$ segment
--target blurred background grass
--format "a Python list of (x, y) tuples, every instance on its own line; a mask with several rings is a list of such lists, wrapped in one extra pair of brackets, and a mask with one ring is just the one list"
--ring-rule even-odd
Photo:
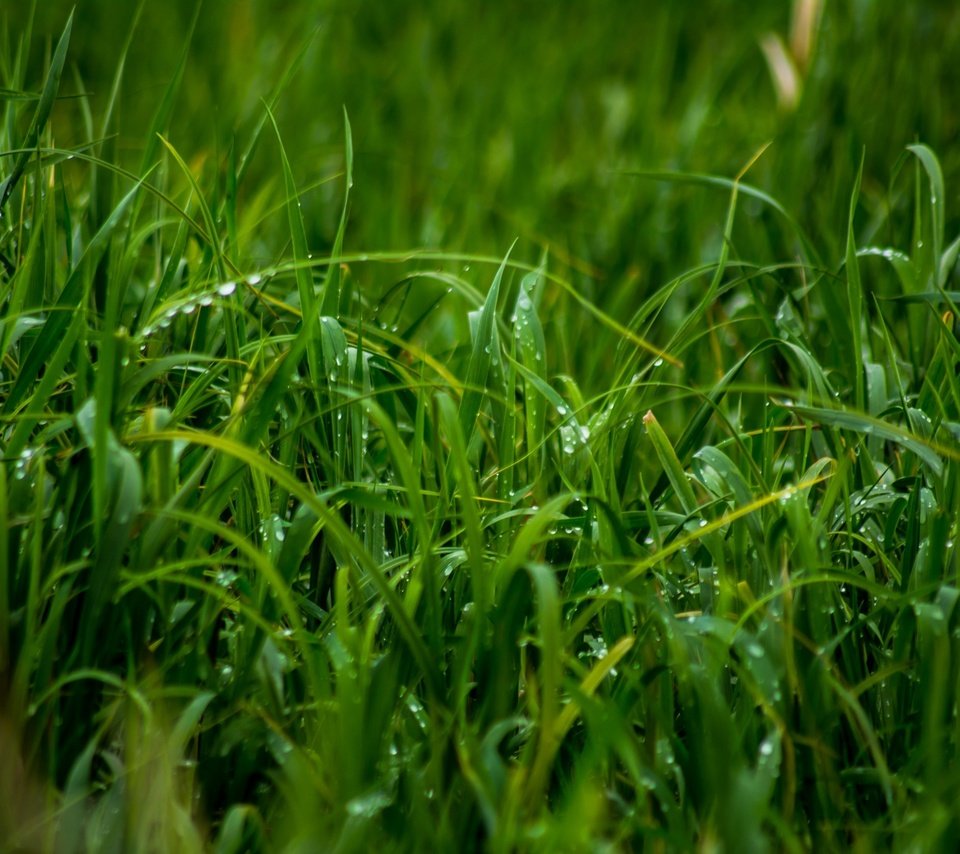
[[(668, 274), (716, 253), (725, 194), (653, 183), (623, 174), (633, 168), (705, 171), (733, 177), (763, 142), (773, 142), (749, 180), (774, 192), (820, 245), (840, 249), (848, 195), (862, 150), (866, 155), (862, 204), (878, 217), (890, 204), (890, 179), (905, 145), (921, 139), (940, 152), (948, 188), (954, 186), (960, 160), (955, 92), (960, 91), (960, 17), (953, 2), (744, 3), (728, 2), (490, 2), (475, 4), (421, 0), (406, 2), (205, 2), (200, 9), (171, 135), (179, 150), (212, 163), (262, 114), (262, 103), (298, 49), (311, 41), (302, 67), (280, 102), (281, 127), (301, 188), (336, 173), (342, 163), (342, 104), (351, 116), (356, 152), (356, 186), (348, 240), (352, 249), (402, 249), (423, 246), (500, 253), (516, 235), (528, 246), (549, 243), (555, 259), (576, 259), (575, 268), (594, 273), (589, 288), (620, 295), (623, 276), (649, 292)], [(146, 2), (124, 78), (119, 147), (134, 161), (151, 114), (177, 64), (196, 9), (195, 2)], [(83, 86), (94, 94), (94, 111), (103, 106), (135, 5), (125, 0), (80, 0), (70, 56), (77, 72), (67, 89)], [(331, 244), (336, 229), (340, 188), (330, 181), (303, 198), (311, 241)], [(750, 240), (784, 248), (780, 225), (758, 204), (745, 205)], [(762, 50), (773, 34), (796, 71), (797, 97), (777, 90), (773, 62)], [(56, 38), (72, 3), (52, 0), (37, 8), (36, 34)], [(259, 153), (250, 187), (277, 180), (276, 153), (265, 146)], [(8, 13), (14, 33), (27, 21), (30, 3), (16, 2)], [(80, 124), (62, 110), (64, 133), (74, 137)], [(83, 141), (60, 137), (60, 146)]]

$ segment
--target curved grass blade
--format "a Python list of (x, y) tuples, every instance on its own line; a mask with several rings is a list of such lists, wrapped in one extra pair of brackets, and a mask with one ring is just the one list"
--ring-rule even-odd
[(849, 411), (807, 406), (800, 404), (790, 403), (785, 406), (789, 411), (823, 424), (866, 435), (874, 435), (886, 441), (894, 442), (913, 453), (924, 462), (934, 476), (938, 478), (943, 474), (943, 464), (941, 454), (955, 460), (960, 458), (960, 452), (932, 444), (919, 438), (908, 431), (884, 421), (859, 413)]
[(620, 174), (674, 183), (687, 183), (718, 187), (733, 190), (736, 185), (738, 192), (763, 202), (777, 212), (797, 235), (806, 257), (814, 267), (821, 267), (822, 263), (813, 243), (804, 231), (799, 223), (781, 203), (765, 192), (754, 186), (732, 179), (706, 173), (681, 173), (658, 170), (627, 170)]

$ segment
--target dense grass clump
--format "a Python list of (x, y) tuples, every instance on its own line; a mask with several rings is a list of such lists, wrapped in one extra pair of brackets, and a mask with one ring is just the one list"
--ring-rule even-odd
[[(934, 87), (958, 71), (925, 51), (891, 83), (888, 122), (872, 123), (885, 29), (904, 51), (952, 16), (936, 3), (835, 9), (797, 0), (790, 22), (762, 9), (736, 24), (718, 1), (698, 24), (666, 4), (651, 16), (572, 21), (550, 6), (517, 18), (517, 45), (475, 90), (485, 53), (513, 3), (476, 21), (450, 3), (414, 3), (408, 20), (361, 2), (348, 38), (342, 4), (325, 5), (318, 50), (282, 51), (283, 26), (303, 30), (311, 15), (294, 4), (258, 39), (269, 3), (196, 13), (199, 48), (159, 29), (145, 67), (161, 64), (169, 82), (142, 105), (126, 83), (138, 61), (136, 27), (111, 62), (76, 39), (91, 22), (65, 12), (45, 44), (37, 9), (21, 9), (0, 42), (0, 826), (0, 849), (17, 851), (706, 850), (942, 850), (960, 835), (960, 673), (960, 386), (954, 201), (960, 158), (947, 144), (958, 119)], [(362, 81), (342, 86), (346, 108), (288, 113), (328, 65), (336, 81), (352, 45)], [(201, 47), (227, 31), (280, 64), (259, 69)], [(651, 32), (638, 75), (664, 92), (632, 87), (628, 33)], [(522, 72), (527, 62), (554, 88), (524, 114)], [(844, 51), (865, 31), (876, 41), (848, 80)], [(393, 21), (399, 27), (393, 65), (373, 51)], [(702, 45), (709, 20), (726, 36), (718, 61)], [(190, 63), (226, 74), (198, 93)], [(321, 166), (302, 179), (314, 139), (325, 140)], [(224, 126), (189, 130), (215, 102)]]

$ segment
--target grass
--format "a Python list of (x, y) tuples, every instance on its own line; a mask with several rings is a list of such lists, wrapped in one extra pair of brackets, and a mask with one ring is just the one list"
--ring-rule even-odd
[[(290, 50), (284, 34), (309, 29), (310, 11), (295, 4), (266, 27), (267, 4), (169, 16), (197, 33), (192, 45), (140, 7), (156, 50), (143, 52), (136, 21), (119, 55), (89, 36), (106, 7), (14, 9), (4, 34), (0, 157), (0, 840), (21, 851), (608, 850), (943, 850), (956, 835), (960, 567), (955, 543), (960, 506), (960, 352), (956, 322), (955, 111), (941, 92), (956, 66), (921, 44), (934, 30), (951, 46), (959, 35), (946, 3), (839, 8), (796, 2), (793, 20), (761, 10), (739, 22), (718, 2), (695, 24), (671, 6), (634, 19), (627, 6), (583, 24), (552, 8), (517, 14), (514, 50), (487, 57), (511, 4), (476, 19), (448, 4), (420, 4), (402, 21), (379, 4), (326, 7), (318, 34)], [(161, 68), (167, 81), (144, 106), (142, 69)], [(214, 38), (227, 32), (249, 48), (255, 68)], [(308, 112), (322, 68), (334, 82)], [(641, 57), (626, 34), (650, 36)], [(843, 60), (860, 45), (859, 74)]]

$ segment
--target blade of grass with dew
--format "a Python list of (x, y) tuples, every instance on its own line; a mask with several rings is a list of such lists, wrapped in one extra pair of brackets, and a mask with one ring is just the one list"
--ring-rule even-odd
[(476, 425), (486, 388), (487, 379), (493, 360), (499, 358), (500, 343), (496, 325), (496, 315), (502, 279), (512, 246), (497, 270), (480, 312), (464, 383), (464, 389), (459, 408), (460, 426), (467, 446), (476, 430)]

